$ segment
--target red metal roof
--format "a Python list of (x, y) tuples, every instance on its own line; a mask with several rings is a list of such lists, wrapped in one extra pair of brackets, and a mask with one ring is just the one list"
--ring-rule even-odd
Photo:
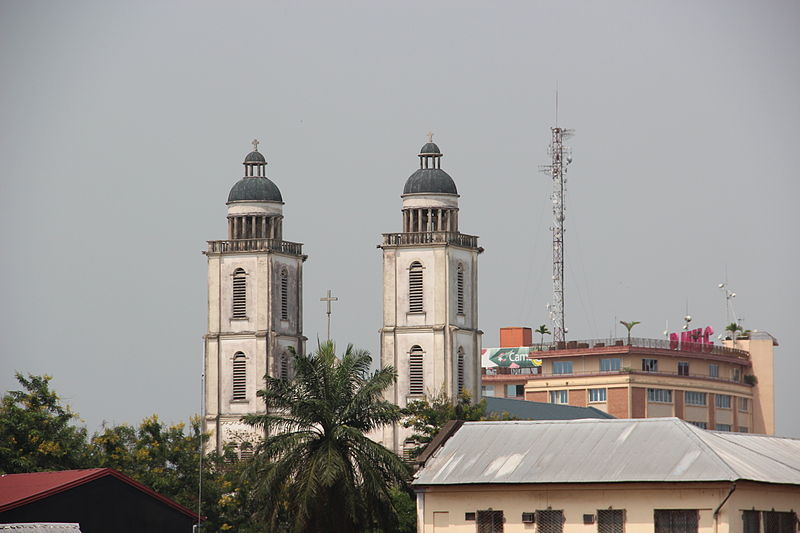
[(106, 476), (112, 476), (126, 483), (197, 521), (197, 514), (129, 477), (111, 468), (96, 468), (90, 469), (0, 475), (0, 512), (15, 508), (45, 498)]

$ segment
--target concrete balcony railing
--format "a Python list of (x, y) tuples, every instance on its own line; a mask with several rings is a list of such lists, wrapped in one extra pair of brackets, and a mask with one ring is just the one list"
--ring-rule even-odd
[(430, 244), (448, 244), (468, 248), (478, 248), (478, 237), (457, 232), (437, 231), (430, 232), (419, 232), (383, 233), (383, 246), (427, 245)]
[(692, 354), (705, 354), (730, 357), (747, 361), (751, 359), (748, 351), (731, 348), (719, 345), (676, 341), (664, 339), (630, 338), (630, 344), (626, 338), (608, 338), (602, 339), (576, 340), (554, 343), (534, 344), (531, 348), (530, 357), (535, 359), (538, 355), (548, 357), (566, 355), (558, 352), (573, 352), (580, 356), (583, 352), (608, 351), (620, 350), (630, 352), (637, 348), (647, 350), (659, 350)]
[(276, 239), (256, 238), (258, 239), (240, 239), (230, 240), (208, 241), (208, 249), (207, 253), (212, 254), (220, 253), (253, 252), (272, 251), (289, 255), (302, 256), (302, 244)]
[[(623, 369), (611, 371), (593, 371), (562, 373), (547, 373), (541, 372), (541, 368), (531, 367), (514, 368), (504, 367), (483, 367), (481, 373), (482, 377), (489, 378), (500, 376), (511, 376), (515, 379), (537, 380), (544, 379), (575, 378), (596, 377), (631, 374), (677, 378), (699, 379), (738, 384), (745, 386), (753, 386), (742, 378), (738, 380), (705, 374), (685, 374), (677, 372), (653, 371), (648, 371), (629, 369)], [(500, 379), (500, 381), (508, 381), (510, 379)]]

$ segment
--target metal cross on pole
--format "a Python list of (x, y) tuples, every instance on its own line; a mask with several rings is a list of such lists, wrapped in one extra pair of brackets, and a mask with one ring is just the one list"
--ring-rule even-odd
[(428, 132), (427, 136), (428, 138), (428, 142), (431, 143), (434, 135), (432, 132)]
[(326, 302), (327, 310), (326, 309), (327, 319), (327, 340), (330, 341), (331, 337), (331, 324), (332, 302), (338, 301), (338, 297), (332, 296), (332, 292), (329, 288), (327, 291), (327, 296), (320, 298), (320, 301)]
[(253, 146), (255, 151), (258, 151), (258, 144), (260, 144), (260, 142), (256, 139), (254, 139), (251, 143)]

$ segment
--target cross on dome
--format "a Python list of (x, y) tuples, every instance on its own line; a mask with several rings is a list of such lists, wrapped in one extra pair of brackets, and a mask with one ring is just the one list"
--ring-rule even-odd
[(429, 132), (427, 134), (428, 141), (429, 143), (433, 142), (433, 138), (434, 134), (435, 133)]
[(250, 143), (253, 145), (254, 149), (254, 151), (258, 151), (258, 144), (260, 144), (260, 142), (256, 139), (255, 139)]

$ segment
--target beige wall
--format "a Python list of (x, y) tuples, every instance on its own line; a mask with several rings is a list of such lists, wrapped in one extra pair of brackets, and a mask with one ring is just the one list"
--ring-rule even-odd
[(505, 519), (504, 533), (536, 532), (535, 524), (522, 524), (521, 513), (548, 509), (563, 510), (565, 519), (564, 533), (597, 533), (597, 524), (583, 525), (583, 514), (596, 514), (598, 509), (625, 509), (625, 533), (653, 533), (654, 509), (698, 509), (700, 517), (698, 533), (742, 533), (741, 510), (748, 509), (786, 511), (797, 508), (800, 501), (800, 488), (740, 482), (730, 499), (722, 508), (716, 529), (713, 512), (730, 492), (731, 484), (724, 482), (695, 484), (646, 483), (579, 485), (539, 485), (444, 487), (427, 487), (418, 500), (418, 515), (425, 517), (418, 525), (419, 533), (474, 533), (477, 529), (476, 521), (465, 521), (465, 513), (488, 509), (503, 510)]

